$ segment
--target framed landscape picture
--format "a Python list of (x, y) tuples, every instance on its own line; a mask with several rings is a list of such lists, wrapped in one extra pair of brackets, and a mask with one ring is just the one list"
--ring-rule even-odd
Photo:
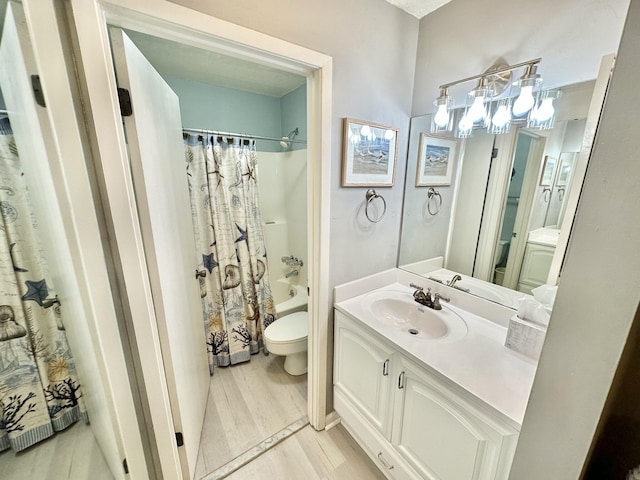
[(371, 186), (383, 187), (388, 186), (393, 186), (396, 166), (398, 137), (399, 129), (375, 123), (345, 118), (344, 123), (343, 155), (342, 168), (342, 179), (341, 186), (346, 187)]
[(540, 179), (539, 184), (541, 186), (551, 186), (554, 180), (555, 173), (556, 169), (557, 159), (553, 157), (547, 155), (545, 157)]
[(420, 136), (419, 149), (416, 176), (416, 186), (447, 186), (451, 184), (452, 171), (454, 166), (457, 142), (454, 138), (429, 134), (422, 132)]

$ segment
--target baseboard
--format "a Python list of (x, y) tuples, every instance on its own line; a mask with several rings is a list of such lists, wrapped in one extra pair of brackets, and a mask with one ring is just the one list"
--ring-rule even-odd
[(325, 419), (325, 430), (328, 430), (338, 425), (341, 421), (341, 419), (337, 412), (334, 410), (327, 415)]

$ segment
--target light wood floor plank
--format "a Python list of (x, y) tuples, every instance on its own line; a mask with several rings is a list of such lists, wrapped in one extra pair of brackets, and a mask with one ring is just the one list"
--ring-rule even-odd
[[(227, 477), (228, 480), (298, 479), (303, 480), (321, 480), (325, 479), (338, 480), (385, 480), (384, 476), (349, 435), (341, 425), (327, 431), (316, 432), (312, 427), (308, 426), (266, 452), (239, 470)], [(337, 455), (338, 450), (343, 453)]]
[(0, 477), (4, 480), (21, 480), (34, 478), (49, 480), (73, 480), (89, 478), (93, 480), (113, 480), (112, 475), (97, 444), (89, 426), (80, 421), (46, 440), (35, 445), (17, 454), (10, 450), (0, 453)]
[(306, 400), (307, 376), (292, 376), (283, 371), (284, 357), (259, 353), (252, 356), (250, 362), (217, 369), (211, 378), (209, 395), (195, 477), (199, 478), (215, 470), (292, 423), (306, 416), (307, 404)]

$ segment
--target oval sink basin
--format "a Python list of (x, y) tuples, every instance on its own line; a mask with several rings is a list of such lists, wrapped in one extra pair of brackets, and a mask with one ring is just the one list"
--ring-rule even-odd
[(460, 316), (445, 307), (441, 310), (434, 310), (416, 302), (410, 294), (394, 291), (379, 291), (367, 295), (363, 300), (368, 311), (376, 320), (402, 331), (411, 336), (427, 340), (452, 340), (462, 338), (467, 332), (467, 325)]

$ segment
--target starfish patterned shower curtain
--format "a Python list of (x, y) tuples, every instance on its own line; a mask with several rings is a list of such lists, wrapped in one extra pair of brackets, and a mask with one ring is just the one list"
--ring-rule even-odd
[(190, 135), (185, 133), (185, 154), (196, 243), (198, 268), (196, 274), (199, 279), (207, 348), (211, 374), (215, 366), (225, 366), (250, 360), (250, 355), (264, 348), (262, 337), (264, 329), (275, 320), (275, 309), (269, 281), (257, 182), (257, 161), (255, 141), (223, 137)]
[(20, 451), (60, 431), (81, 418), (87, 420), (73, 359), (67, 341), (59, 303), (48, 276), (48, 268), (39, 243), (38, 226), (32, 210), (14, 138), (7, 119), (1, 119), (0, 124), (0, 451), (11, 448), (15, 451)]

